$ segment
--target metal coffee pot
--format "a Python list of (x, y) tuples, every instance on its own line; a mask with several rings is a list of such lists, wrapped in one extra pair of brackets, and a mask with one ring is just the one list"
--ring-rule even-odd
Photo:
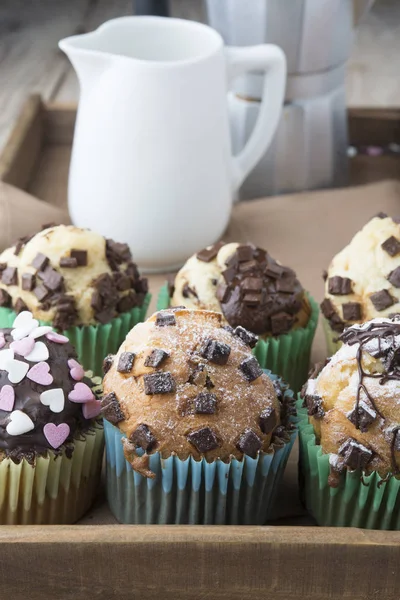
[[(249, 175), (239, 190), (240, 199), (326, 187), (345, 185), (347, 180), (347, 120), (345, 96), (345, 64), (351, 51), (355, 25), (372, 4), (374, 0), (206, 0), (209, 23), (221, 33), (227, 45), (242, 45), (272, 43), (279, 45), (286, 53), (288, 73), (284, 108), (273, 142), (258, 164)], [(249, 137), (258, 114), (263, 78), (261, 73), (253, 72), (232, 81), (230, 103), (230, 122), (234, 153), (239, 153)]]

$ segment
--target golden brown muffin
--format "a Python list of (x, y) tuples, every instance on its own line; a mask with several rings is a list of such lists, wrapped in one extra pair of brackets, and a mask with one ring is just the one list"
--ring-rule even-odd
[(332, 330), (341, 333), (346, 326), (355, 323), (361, 323), (374, 318), (383, 317), (400, 311), (400, 224), (383, 213), (371, 219), (341, 252), (334, 257), (325, 276), (325, 298), (321, 305), (321, 309)]
[(303, 389), (304, 401), (319, 444), (324, 452), (330, 454), (331, 475), (329, 484), (336, 485), (338, 480), (338, 473), (346, 469), (353, 470), (359, 468), (368, 473), (376, 470), (382, 478), (390, 474), (400, 476), (400, 321), (398, 316), (390, 319), (375, 319), (362, 325), (355, 325), (345, 330), (341, 337), (343, 345), (321, 370), (317, 368)]
[[(221, 315), (213, 312), (188, 310), (182, 307), (157, 312), (145, 322), (137, 325), (132, 329), (115, 357), (108, 357), (105, 362), (104, 397), (102, 401), (104, 417), (126, 434), (124, 452), (134, 469), (148, 477), (153, 475), (148, 468), (148, 454), (158, 451), (165, 458), (175, 453), (182, 460), (192, 455), (196, 460), (204, 457), (210, 462), (218, 458), (228, 462), (232, 456), (241, 459), (245, 453), (255, 459), (260, 451), (268, 451), (273, 437), (286, 435), (280, 426), (280, 404), (272, 382), (261, 369), (249, 346), (257, 342), (254, 335), (240, 327), (235, 330), (223, 326)], [(135, 451), (139, 446), (147, 453), (140, 458)]]
[(236, 243), (225, 244), (221, 242), (211, 247), (205, 248), (190, 258), (178, 273), (175, 279), (171, 305), (176, 306), (183, 305), (189, 308), (203, 309), (221, 312), (226, 322), (234, 327), (242, 326), (260, 336), (280, 335), (299, 327), (305, 327), (309, 321), (311, 309), (307, 296), (293, 270), (283, 266), (272, 258), (266, 251), (251, 244), (240, 245)]
[(63, 330), (76, 325), (88, 325), (98, 323), (108, 323), (117, 315), (131, 310), (135, 306), (142, 306), (147, 289), (147, 280), (141, 278), (134, 263), (128, 246), (109, 240), (92, 231), (71, 226), (53, 226), (46, 229), (30, 237), (19, 240), (14, 246), (4, 251), (0, 256), (0, 306), (12, 308), (18, 313), (25, 309), (31, 311), (36, 319), (51, 322), (56, 328)]

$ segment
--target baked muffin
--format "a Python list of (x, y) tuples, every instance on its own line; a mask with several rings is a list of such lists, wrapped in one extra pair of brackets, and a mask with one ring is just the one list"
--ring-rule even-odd
[(357, 233), (346, 247), (334, 257), (325, 275), (325, 296), (321, 308), (325, 321), (329, 354), (334, 353), (338, 348), (337, 337), (347, 327), (355, 323), (362, 323), (370, 319), (385, 317), (400, 310), (400, 224), (384, 213), (380, 213), (366, 224), (361, 231)]
[[(297, 392), (306, 379), (309, 367), (310, 352), (318, 317), (318, 308), (299, 282), (294, 271), (273, 259), (266, 251), (251, 244), (221, 243), (202, 250), (190, 258), (178, 273), (170, 292), (170, 298), (165, 298), (165, 289), (161, 293), (158, 307), (185, 305), (189, 308), (211, 310), (222, 313), (224, 322), (234, 327), (242, 326), (261, 338), (256, 351), (257, 357), (262, 367), (269, 368), (288, 381)], [(288, 344), (288, 335), (291, 340)]]
[[(319, 522), (326, 524), (386, 528), (397, 528), (400, 524), (400, 512), (394, 508), (399, 487), (400, 460), (400, 316), (387, 319), (377, 319), (347, 328), (340, 338), (343, 345), (322, 369), (316, 369), (303, 390), (304, 404), (307, 409), (309, 423), (302, 426), (302, 449), (304, 474), (308, 487), (306, 497), (308, 506)], [(364, 485), (369, 487), (367, 495), (363, 490)], [(384, 494), (386, 498), (377, 501)]]
[[(158, 312), (145, 322), (134, 326), (115, 357), (108, 357), (105, 362), (104, 393), (102, 410), (106, 425), (107, 463), (107, 487), (110, 506), (117, 519), (124, 522), (192, 523), (263, 522), (267, 518), (271, 495), (281, 476), (292, 442), (290, 416), (293, 411), (291, 392), (278, 387), (279, 399), (272, 381), (262, 370), (249, 348), (255, 336), (241, 327), (235, 329), (224, 326), (221, 314), (205, 311), (193, 311), (182, 307)], [(250, 486), (246, 497), (239, 492)], [(180, 501), (176, 503), (170, 499), (179, 497)]]
[(87, 376), (77, 360), (76, 352), (66, 337), (56, 332), (49, 326), (40, 326), (30, 312), (23, 311), (16, 318), (12, 328), (0, 329), (0, 492), (2, 500), (0, 507), (0, 524), (13, 524), (73, 523), (81, 517), (91, 505), (98, 489), (101, 467), (103, 443), (103, 426), (100, 418), (100, 407), (98, 384)]
[[(34, 318), (44, 323), (49, 323), (59, 331), (64, 331), (74, 344), (85, 367), (101, 373), (101, 361), (108, 352), (115, 352), (128, 331), (135, 323), (144, 318), (148, 302), (148, 289), (147, 280), (140, 277), (127, 245), (108, 240), (93, 231), (62, 225), (47, 228), (32, 236), (21, 239), (12, 247), (4, 251), (0, 256), (0, 317), (0, 326), (8, 326), (18, 313), (24, 310), (32, 311)], [(104, 330), (102, 326), (111, 324)]]

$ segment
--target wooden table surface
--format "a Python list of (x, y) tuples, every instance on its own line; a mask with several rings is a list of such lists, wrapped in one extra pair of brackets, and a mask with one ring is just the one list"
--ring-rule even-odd
[[(26, 96), (32, 92), (40, 93), (45, 100), (76, 101), (78, 97), (78, 84), (69, 62), (57, 46), (58, 40), (68, 35), (94, 29), (101, 23), (113, 17), (132, 14), (133, 0), (41, 0), (0, 0), (0, 148), (2, 147)], [(376, 0), (373, 10), (362, 22), (358, 31), (348, 71), (348, 103), (352, 106), (400, 106), (400, 0)], [(171, 15), (205, 21), (205, 14), (202, 0), (171, 0)]]

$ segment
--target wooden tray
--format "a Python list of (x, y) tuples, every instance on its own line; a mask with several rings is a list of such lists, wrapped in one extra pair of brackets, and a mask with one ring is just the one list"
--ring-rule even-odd
[[(291, 518), (285, 517), (270, 527), (125, 526), (116, 524), (103, 499), (79, 525), (37, 527), (0, 527), (2, 550), (0, 565), (3, 598), (41, 600), (52, 597), (58, 600), (81, 600), (89, 598), (153, 600), (160, 597), (170, 600), (193, 599), (259, 600), (267, 598), (321, 600), (335, 599), (366, 600), (378, 597), (384, 600), (397, 600), (399, 596), (400, 533), (314, 527), (297, 499), (296, 453), (292, 452), (279, 502), (281, 515), (286, 515), (289, 502)], [(46, 106), (34, 95), (28, 101), (0, 159), (0, 179), (30, 192), (43, 200), (65, 206), (68, 168), (76, 113), (75, 107)], [(354, 145), (386, 145), (400, 142), (400, 110), (383, 111), (353, 110), (349, 112), (350, 138)], [(400, 157), (387, 155), (379, 157), (358, 156), (351, 160), (351, 184), (358, 184), (390, 178), (400, 178)], [(153, 279), (151, 283), (159, 283), (163, 278)]]

